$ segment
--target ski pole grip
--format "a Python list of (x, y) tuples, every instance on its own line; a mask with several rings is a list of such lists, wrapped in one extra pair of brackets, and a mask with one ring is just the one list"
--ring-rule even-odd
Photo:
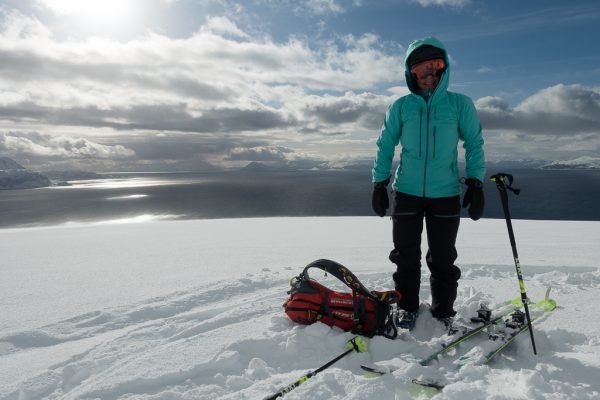
[[(489, 178), (495, 182), (499, 190), (501, 190), (505, 188), (511, 191), (517, 195), (520, 193), (520, 189), (514, 188), (513, 189), (512, 185), (514, 178), (512, 174), (510, 174), (499, 172)], [(507, 184), (503, 183), (508, 180)]]
[(503, 182), (505, 178), (508, 180), (510, 186), (512, 184), (513, 180), (513, 176), (514, 175), (501, 172), (500, 172), (493, 175), (490, 178), (491, 180), (497, 182), (497, 181), (501, 181)]
[(350, 349), (358, 353), (367, 351), (367, 344), (365, 340), (361, 337), (360, 336), (356, 336), (348, 341), (346, 344), (346, 348), (350, 350)]

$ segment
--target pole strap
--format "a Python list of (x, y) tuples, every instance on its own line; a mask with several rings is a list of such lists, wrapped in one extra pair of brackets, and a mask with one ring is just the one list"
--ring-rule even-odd
[[(499, 188), (500, 188), (500, 186), (504, 187), (517, 195), (521, 194), (520, 193), (520, 189), (514, 188), (513, 189), (512, 185), (514, 178), (512, 174), (502, 173), (498, 173), (494, 175), (489, 178), (496, 183)], [(508, 181), (508, 184), (505, 184), (505, 181)]]

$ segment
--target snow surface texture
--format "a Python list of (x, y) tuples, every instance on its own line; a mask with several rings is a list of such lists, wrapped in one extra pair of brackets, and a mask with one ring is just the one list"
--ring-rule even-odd
[[(391, 246), (391, 222), (388, 218), (349, 217), (345, 218), (289, 218), (189, 221), (0, 230), (0, 310), (0, 399), (262, 399), (345, 351), (344, 344), (354, 335), (319, 324), (302, 326), (291, 323), (282, 311), (290, 279), (316, 258), (329, 258), (342, 263), (354, 271), (369, 289), (391, 289), (392, 264), (386, 259)], [(532, 354), (528, 335), (523, 335), (490, 365), (452, 369), (452, 357), (444, 357), (427, 368), (414, 363), (444, 341), (442, 326), (424, 311), (415, 330), (393, 341), (380, 337), (368, 339), (369, 352), (348, 356), (286, 395), (285, 399), (412, 399), (411, 377), (447, 380), (448, 385), (435, 399), (600, 399), (600, 320), (597, 315), (600, 296), (600, 222), (513, 221), (527, 290), (533, 300), (541, 299), (548, 285), (560, 307), (534, 327), (539, 356)], [(462, 221), (458, 244), (459, 264), (463, 272), (456, 306), (461, 317), (469, 318), (483, 301), (493, 304), (520, 295), (504, 220)], [(395, 371), (375, 380), (365, 376), (360, 364), (375, 364)], [(334, 279), (314, 272), (314, 277), (333, 288), (344, 289)], [(428, 271), (423, 269), (422, 302), (429, 301)], [(459, 355), (470, 349), (458, 347)]]

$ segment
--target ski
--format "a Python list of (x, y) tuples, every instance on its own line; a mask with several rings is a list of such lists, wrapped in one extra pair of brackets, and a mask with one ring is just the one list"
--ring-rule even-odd
[[(424, 366), (428, 365), (440, 355), (445, 353), (456, 347), (489, 327), (502, 321), (504, 317), (514, 311), (514, 307), (505, 307), (508, 306), (518, 306), (520, 302), (520, 298), (518, 298), (502, 303), (497, 312), (493, 313), (495, 317), (491, 317), (492, 311), (488, 309), (487, 310), (483, 308), (479, 310), (477, 318), (471, 318), (472, 322), (478, 322), (480, 325), (473, 327), (457, 331), (461, 333), (461, 335), (449, 342), (441, 344), (441, 348), (439, 350), (435, 351), (425, 358), (419, 361), (419, 364)], [(487, 311), (487, 315), (484, 315), (484, 311)]]
[[(503, 343), (493, 350), (487, 353), (482, 363), (487, 364), (518, 337), (517, 336), (531, 328), (527, 322), (527, 321), (521, 319), (520, 315), (517, 319), (513, 313), (513, 320), (509, 322), (515, 330), (502, 338), (501, 339)], [(536, 304), (535, 308), (544, 308), (544, 313), (532, 319), (532, 323), (541, 318), (556, 308), (556, 301), (547, 298)]]
[[(434, 352), (427, 357), (418, 362), (424, 366), (428, 365), (439, 356), (458, 346), (479, 333), (484, 331), (491, 327), (501, 323), (505, 317), (523, 308), (522, 307), (521, 298), (516, 298), (505, 302), (500, 305), (495, 312), (481, 308), (478, 312), (478, 317), (470, 319), (473, 322), (480, 322), (479, 326), (463, 330), (460, 336), (448, 343), (442, 344), (442, 348)], [(531, 305), (532, 309), (544, 307), (549, 299), (549, 295), (551, 288), (548, 288), (545, 295), (544, 300)], [(482, 311), (488, 311), (487, 315)]]
[[(460, 331), (460, 336), (447, 343), (442, 344), (440, 348), (418, 362), (421, 365), (426, 366), (443, 354), (475, 337), (478, 334), (492, 327), (503, 323), (505, 317), (511, 319), (512, 314), (521, 312), (522, 306), (520, 297), (515, 299), (503, 302), (493, 310), (487, 310), (487, 313), (481, 311), (486, 309), (483, 306), (478, 312), (478, 318), (471, 318), (472, 322), (479, 322), (477, 326)], [(544, 299), (530, 306), (532, 310), (554, 308), (555, 304), (554, 300), (549, 299), (550, 288), (548, 288)], [(380, 376), (394, 371), (392, 369), (375, 366), (361, 365), (362, 369), (368, 372), (370, 376)], [(438, 383), (413, 380), (415, 384), (432, 387), (440, 386)], [(503, 348), (507, 346), (516, 338), (516, 334), (515, 337), (503, 339), (503, 337), (495, 337), (502, 340)], [(458, 360), (463, 364), (469, 363), (470, 358), (465, 356)], [(489, 354), (489, 358), (486, 363), (490, 361), (501, 349), (494, 354)], [(520, 333), (528, 328), (519, 327)], [(511, 342), (506, 343), (507, 339)], [(457, 369), (462, 366), (461, 364)]]
[[(456, 363), (458, 369), (467, 364), (483, 365), (488, 363), (498, 354), (511, 343), (515, 340), (518, 335), (528, 330), (529, 325), (522, 310), (518, 309), (512, 313), (501, 323), (496, 325), (495, 331), (489, 333), (488, 340), (493, 343), (499, 343), (484, 354), (479, 353), (467, 354), (459, 358)], [(544, 299), (532, 305), (530, 310), (532, 315), (531, 322), (538, 321), (556, 308), (556, 302), (549, 298), (550, 288), (548, 288)]]
[[(508, 316), (508, 318), (498, 325), (498, 329), (494, 332), (489, 334), (488, 339), (490, 342), (499, 344), (491, 349), (488, 348), (483, 355), (478, 352), (466, 355), (458, 359), (455, 363), (455, 370), (458, 370), (464, 366), (469, 365), (484, 365), (488, 364), (499, 354), (518, 338), (520, 334), (527, 331), (530, 326), (523, 311), (517, 310)], [(550, 289), (548, 288), (545, 299), (531, 306), (532, 316), (531, 323), (538, 322), (556, 308), (556, 302), (548, 297)], [(412, 383), (418, 385), (442, 390), (445, 385), (438, 382), (428, 381), (413, 379)]]
[(377, 366), (372, 366), (366, 365), (362, 364), (364, 365), (360, 365), (360, 368), (367, 372), (376, 376), (380, 376), (392, 371), (382, 369), (381, 367)]
[[(521, 303), (520, 297), (500, 303), (493, 311), (482, 305), (477, 318), (471, 318), (471, 322), (480, 324), (474, 327), (464, 327), (464, 329), (456, 330), (460, 335), (449, 342), (442, 344), (440, 349), (435, 351), (427, 357), (418, 362), (422, 365), (428, 365), (440, 355), (447, 352), (483, 331), (493, 324), (502, 321), (502, 319), (515, 310), (515, 307), (519, 307)], [(382, 375), (392, 371), (375, 366), (361, 365), (361, 368), (373, 376)], [(487, 317), (485, 314), (484, 310), (488, 312)], [(494, 315), (493, 319), (490, 315)]]

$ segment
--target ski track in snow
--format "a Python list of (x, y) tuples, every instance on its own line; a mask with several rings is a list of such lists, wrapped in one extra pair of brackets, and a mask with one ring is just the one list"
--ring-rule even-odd
[[(308, 326), (295, 325), (287, 319), (282, 308), (291, 277), (299, 272), (288, 268), (274, 272), (266, 268), (239, 280), (227, 280), (129, 306), (91, 312), (32, 330), (11, 333), (0, 338), (0, 364), (5, 360), (13, 366), (39, 357), (54, 360), (34, 375), (24, 377), (16, 372), (0, 379), (0, 398), (8, 400), (53, 399), (261, 399), (328, 361), (344, 351), (344, 343), (355, 335), (319, 324)], [(552, 295), (560, 307), (534, 327), (539, 356), (532, 355), (528, 335), (524, 334), (489, 366), (467, 366), (455, 372), (451, 357), (444, 357), (426, 368), (413, 361), (425, 356), (444, 340), (442, 326), (424, 311), (413, 333), (403, 332), (395, 342), (378, 336), (368, 340), (369, 352), (361, 354), (351, 354), (285, 396), (286, 399), (410, 399), (415, 395), (409, 378), (427, 378), (445, 381), (449, 384), (435, 399), (482, 399), (486, 398), (547, 399), (597, 399), (600, 395), (600, 341), (595, 322), (587, 328), (585, 320), (591, 317), (586, 301), (596, 300), (600, 294), (600, 270), (595, 267), (565, 268), (525, 267), (527, 288), (532, 300), (540, 299), (548, 285), (553, 285)], [(460, 317), (467, 318), (473, 315), (481, 302), (496, 303), (518, 295), (514, 266), (464, 265), (456, 306)], [(358, 276), (371, 289), (390, 288), (389, 273), (363, 273)], [(394, 372), (376, 379), (365, 376), (359, 365), (372, 363), (395, 368)], [(428, 273), (423, 268), (422, 301), (429, 297)], [(344, 290), (331, 277), (325, 278), (314, 273), (318, 280), (333, 288)], [(506, 287), (516, 290), (506, 294)], [(458, 353), (467, 351), (459, 346)]]

